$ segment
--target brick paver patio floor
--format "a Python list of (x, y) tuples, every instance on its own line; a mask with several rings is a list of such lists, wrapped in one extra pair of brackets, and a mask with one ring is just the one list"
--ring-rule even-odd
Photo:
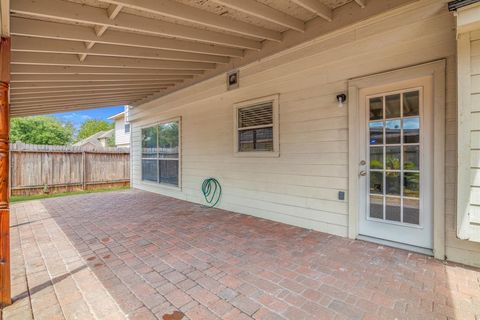
[(473, 319), (480, 316), (479, 270), (441, 262), (425, 256), (360, 241), (355, 241), (222, 210), (202, 208), (198, 205), (145, 192), (132, 190), (57, 198), (19, 203), (12, 206), (11, 228), (13, 292), (15, 303), (3, 311), (3, 319), (126, 319), (259, 319)]

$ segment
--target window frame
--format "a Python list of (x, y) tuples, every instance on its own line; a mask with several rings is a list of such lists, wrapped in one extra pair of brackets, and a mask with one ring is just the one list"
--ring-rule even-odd
[[(182, 190), (182, 121), (181, 117), (174, 117), (176, 118), (171, 118), (146, 125), (140, 127), (140, 141), (143, 135), (142, 130), (153, 127), (157, 127), (163, 124), (174, 122), (178, 122), (178, 158), (159, 158), (157, 153), (157, 158), (143, 158), (143, 145), (140, 146), (140, 177), (142, 183), (149, 184), (155, 186), (159, 186), (171, 189), (178, 190)], [(178, 184), (177, 186), (159, 181), (159, 167), (158, 160), (167, 160), (169, 161), (174, 160), (178, 160)], [(143, 167), (142, 160), (156, 160), (157, 170), (157, 181), (143, 180)], [(157, 131), (157, 149), (158, 147), (158, 140), (159, 136)]]
[[(131, 124), (127, 122), (124, 122), (124, 132), (125, 134), (129, 134), (131, 131)], [(126, 129), (128, 125), (128, 132)]]
[[(233, 121), (234, 125), (233, 140), (233, 150), (234, 156), (241, 157), (280, 157), (279, 126), (279, 94), (275, 94), (267, 96), (235, 103), (233, 106)], [(251, 107), (267, 103), (272, 103), (272, 113), (273, 122), (272, 127), (273, 151), (239, 151), (239, 131), (238, 114), (240, 109)]]

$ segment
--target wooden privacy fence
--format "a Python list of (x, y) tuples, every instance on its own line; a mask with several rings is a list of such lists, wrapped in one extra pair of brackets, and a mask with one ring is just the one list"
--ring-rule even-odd
[(25, 195), (60, 192), (101, 188), (109, 188), (129, 185), (130, 177), (130, 159), (129, 150), (124, 148), (108, 148), (96, 149), (72, 146), (33, 145), (20, 143), (10, 145), (10, 178), (11, 195)]

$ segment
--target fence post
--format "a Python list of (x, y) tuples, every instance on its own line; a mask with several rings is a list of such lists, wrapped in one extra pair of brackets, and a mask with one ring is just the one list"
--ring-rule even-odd
[(84, 151), (82, 151), (82, 190), (85, 190), (86, 188), (86, 152)]

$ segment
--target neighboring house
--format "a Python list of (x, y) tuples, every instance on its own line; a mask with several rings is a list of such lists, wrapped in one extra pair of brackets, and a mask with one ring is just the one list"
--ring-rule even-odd
[(105, 131), (101, 131), (92, 135), (73, 144), (73, 146), (82, 146), (92, 148), (103, 148), (108, 147), (108, 140), (112, 137), (114, 133), (114, 129), (113, 129)]
[[(133, 166), (133, 187), (199, 203), (205, 202), (199, 188), (205, 178), (216, 177), (223, 186), (221, 208), (346, 237), (362, 239), (412, 250), (472, 265), (480, 264), (480, 4), (458, 8), (473, 1), (457, 1), (452, 10), (458, 9), (457, 18), (448, 10), (446, 1), (421, 0), (384, 12), (341, 29), (330, 28), (333, 32), (241, 67), (239, 75), (234, 79), (223, 74), (135, 106), (129, 112), (129, 120), (133, 125), (131, 154)], [(228, 90), (225, 83), (239, 81), (238, 89)], [(377, 2), (368, 1), (365, 10), (373, 10)]]
[(116, 147), (120, 147), (129, 148), (130, 146), (130, 124), (127, 120), (128, 108), (126, 105), (124, 111), (110, 117), (109, 119), (114, 121), (115, 139), (115, 143)]

